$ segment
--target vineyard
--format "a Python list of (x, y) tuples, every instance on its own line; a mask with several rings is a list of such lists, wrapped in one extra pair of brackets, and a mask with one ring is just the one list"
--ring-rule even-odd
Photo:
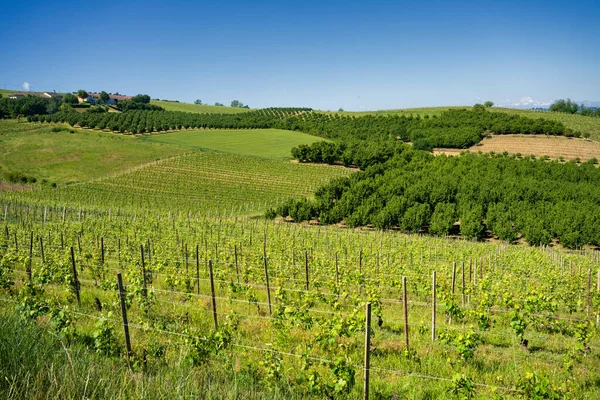
[(101, 367), (85, 371), (72, 370), (67, 362), (53, 367), (60, 371), (29, 379), (17, 371), (12, 381), (0, 384), (1, 393), (36, 398), (42, 386), (49, 397), (161, 397), (169, 387), (160, 376), (176, 365), (179, 395), (246, 398), (362, 398), (366, 375), (371, 398), (597, 398), (600, 394), (597, 364), (600, 350), (596, 324), (600, 309), (600, 294), (597, 279), (598, 254), (586, 252), (560, 253), (545, 247), (526, 247), (433, 238), (392, 232), (376, 232), (269, 222), (253, 219), (233, 220), (199, 217), (184, 213), (124, 212), (100, 213), (67, 207), (36, 206), (4, 201), (1, 206), (4, 229), (0, 234), (0, 295), (4, 310), (13, 309), (25, 320), (36, 320), (65, 345), (85, 349), (102, 363), (111, 362), (119, 371), (112, 383), (100, 378)]
[(331, 179), (349, 174), (352, 170), (339, 167), (320, 165), (302, 165), (285, 161), (213, 152), (192, 152), (145, 164), (128, 172), (117, 174), (83, 183), (65, 186), (58, 189), (36, 186), (30, 191), (4, 193), (3, 196), (33, 203), (46, 202), (53, 204), (65, 204), (73, 207), (94, 208), (131, 209), (143, 208), (159, 210), (188, 210), (205, 215), (239, 215), (256, 214), (276, 205), (296, 195), (311, 196), (317, 188)]

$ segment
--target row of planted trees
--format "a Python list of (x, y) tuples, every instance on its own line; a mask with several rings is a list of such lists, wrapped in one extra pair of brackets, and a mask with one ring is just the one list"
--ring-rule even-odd
[(514, 241), (521, 237), (531, 244), (549, 244), (554, 238), (569, 249), (588, 244), (600, 245), (600, 171), (592, 162), (585, 164), (549, 162), (543, 160), (521, 159), (504, 155), (486, 155), (466, 154), (459, 157), (434, 156), (405, 147), (396, 149), (396, 155), (384, 162), (375, 161), (362, 171), (345, 178), (336, 179), (317, 190), (314, 200), (294, 199), (269, 212), (269, 216), (280, 215), (298, 221), (317, 219), (322, 223), (331, 224), (343, 221), (350, 226), (371, 225), (378, 228), (398, 227), (407, 232), (427, 231), (437, 235), (459, 233), (466, 237), (479, 238), (488, 232), (504, 241)]

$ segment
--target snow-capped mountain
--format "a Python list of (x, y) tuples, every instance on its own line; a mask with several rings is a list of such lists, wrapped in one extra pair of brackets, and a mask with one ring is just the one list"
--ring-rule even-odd
[(505, 100), (504, 103), (496, 105), (499, 107), (514, 108), (522, 109), (543, 108), (548, 108), (553, 102), (536, 101), (530, 97), (522, 97), (520, 100), (516, 101), (508, 99)]
[[(506, 99), (503, 103), (495, 105), (498, 107), (501, 107), (523, 109), (547, 109), (555, 101), (537, 101), (532, 98), (527, 96), (528, 97), (523, 97), (519, 100), (515, 101), (515, 100)], [(594, 108), (600, 107), (600, 101), (594, 101), (585, 100), (581, 101), (572, 101), (579, 105), (583, 104), (585, 107)]]

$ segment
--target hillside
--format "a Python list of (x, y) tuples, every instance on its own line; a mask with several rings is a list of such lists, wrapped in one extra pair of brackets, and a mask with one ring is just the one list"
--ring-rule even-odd
[[(516, 109), (492, 107), (490, 111), (503, 112), (509, 114), (519, 115), (531, 118), (541, 118), (553, 121), (561, 122), (568, 128), (585, 133), (589, 133), (591, 138), (600, 142), (600, 118), (579, 115)], [(450, 109), (470, 109), (470, 106), (453, 106), (449, 107), (425, 107), (419, 108), (397, 109), (357, 112), (333, 112), (330, 114), (336, 114), (357, 116), (372, 115), (406, 115), (423, 116), (427, 115), (431, 116), (435, 115), (439, 115), (443, 112)]]
[(210, 129), (204, 130), (182, 131), (158, 135), (145, 136), (142, 140), (159, 143), (172, 144), (193, 149), (207, 149), (237, 154), (249, 155), (275, 159), (291, 159), (291, 149), (302, 144), (311, 144), (325, 139), (298, 132), (274, 129), (255, 129), (233, 130)]
[[(523, 156), (527, 156), (532, 155), (538, 157), (547, 156), (552, 159), (556, 159), (573, 160), (578, 158), (582, 161), (594, 159), (600, 160), (600, 142), (590, 140), (581, 138), (571, 138), (540, 135), (496, 135), (486, 138), (479, 143), (467, 149), (472, 152), (495, 153), (501, 153), (506, 152), (510, 154), (519, 154)], [(435, 149), (434, 154), (458, 155), (465, 150), (459, 149), (443, 149)]]
[(193, 104), (181, 102), (176, 102), (156, 100), (151, 100), (151, 104), (154, 104), (164, 108), (165, 110), (170, 111), (180, 111), (196, 113), (213, 113), (228, 114), (243, 113), (251, 110), (250, 109), (242, 108), (238, 108), (226, 106), (202, 105)]

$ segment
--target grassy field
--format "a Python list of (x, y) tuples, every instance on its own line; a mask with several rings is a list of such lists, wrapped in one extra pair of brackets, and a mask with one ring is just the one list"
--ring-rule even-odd
[[(64, 183), (88, 180), (145, 163), (184, 152), (186, 149), (178, 146), (139, 141), (131, 137), (73, 129), (67, 125), (42, 125), (12, 120), (0, 120), (0, 172), (17, 172), (32, 176), (40, 180), (45, 179), (52, 182)], [(59, 132), (53, 132), (52, 128), (65, 128)], [(76, 133), (69, 133), (72, 129)]]
[(238, 154), (280, 159), (291, 159), (291, 148), (303, 144), (310, 144), (323, 139), (303, 133), (273, 129), (255, 130), (216, 130), (182, 131), (158, 135), (146, 136), (142, 140), (150, 142), (176, 145), (193, 149), (208, 149)]
[(179, 111), (197, 113), (217, 113), (226, 114), (241, 113), (245, 112), (250, 111), (250, 109), (242, 108), (236, 108), (227, 106), (201, 105), (179, 102), (174, 102), (155, 100), (151, 100), (151, 104), (154, 104), (162, 107), (168, 111)]

